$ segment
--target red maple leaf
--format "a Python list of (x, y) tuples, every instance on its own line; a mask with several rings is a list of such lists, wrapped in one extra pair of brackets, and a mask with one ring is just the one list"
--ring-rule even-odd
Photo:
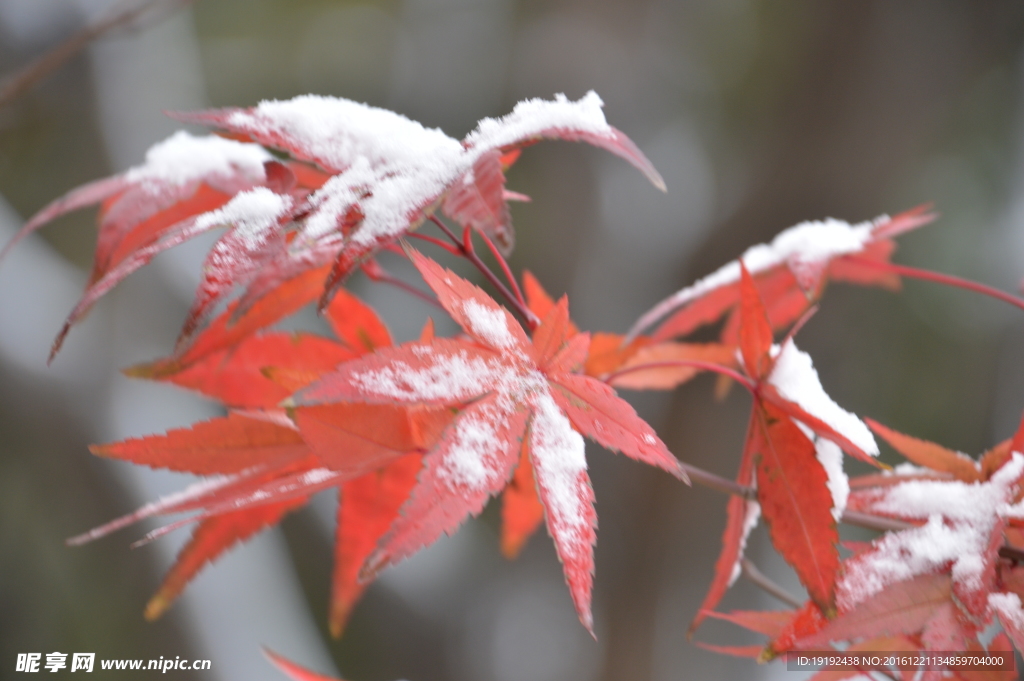
[(303, 434), (314, 410), (352, 404), (390, 405), (449, 410), (455, 417), (426, 455), (420, 477), (398, 517), (363, 570), (367, 575), (407, 557), (454, 529), (469, 515), (480, 513), (488, 498), (506, 488), (525, 447), (544, 512), (580, 621), (592, 632), (590, 604), (596, 519), (581, 433), (613, 450), (661, 468), (685, 480), (680, 465), (653, 431), (608, 385), (579, 373), (589, 341), (587, 334), (570, 334), (567, 303), (564, 298), (551, 309), (530, 340), (515, 319), (480, 289), (413, 250), (410, 257), (440, 301), (469, 337), (465, 339), (438, 339), (382, 349), (346, 364), (294, 395), (292, 412)]
[[(505, 190), (504, 167), (514, 162), (520, 148), (545, 138), (588, 142), (625, 158), (663, 190), (665, 185), (655, 169), (628, 137), (605, 122), (600, 98), (593, 91), (575, 103), (560, 95), (551, 101), (537, 99), (521, 102), (503, 119), (484, 119), (462, 142), (389, 111), (339, 98), (306, 96), (287, 101), (265, 102), (251, 109), (229, 109), (177, 115), (182, 120), (213, 125), (236, 137), (250, 137), (259, 145), (214, 137), (195, 138), (181, 132), (150, 150), (146, 163), (124, 174), (80, 188), (41, 210), (8, 246), (63, 213), (102, 201), (104, 206), (96, 258), (88, 285), (55, 341), (51, 356), (57, 352), (68, 330), (112, 287), (163, 251), (214, 228), (229, 228), (207, 255), (202, 279), (178, 340), (184, 348), (218, 305), (239, 289), (243, 290), (234, 314), (241, 314), (290, 280), (310, 270), (321, 271), (321, 308), (345, 278), (378, 250), (419, 225), (439, 207), (448, 217), (494, 239), (508, 251), (514, 235), (506, 201), (520, 196)], [(263, 146), (283, 151), (295, 160), (276, 162)]]
[(882, 216), (871, 222), (853, 225), (834, 219), (801, 223), (778, 234), (772, 242), (751, 247), (738, 259), (730, 262), (704, 278), (666, 298), (639, 319), (626, 338), (630, 339), (664, 319), (652, 336), (655, 341), (687, 335), (702, 325), (713, 323), (727, 313), (732, 313), (722, 332), (722, 343), (734, 345), (740, 321), (740, 262), (746, 267), (759, 283), (772, 329), (779, 329), (796, 322), (819, 300), (829, 280), (896, 288), (900, 285), (899, 277), (886, 266), (896, 246), (894, 237), (932, 221), (936, 216), (927, 212), (927, 207), (919, 207), (892, 217)]
[[(282, 291), (253, 308), (234, 325), (226, 323), (230, 310), (202, 333), (187, 353), (133, 369), (134, 373), (192, 388), (233, 408), (226, 416), (165, 433), (91, 448), (94, 454), (155, 467), (223, 477), (202, 483), (70, 540), (72, 544), (88, 541), (147, 517), (183, 512), (193, 515), (150, 533), (151, 539), (184, 524), (199, 523), (144, 612), (149, 620), (160, 616), (202, 568), (239, 542), (280, 521), (284, 514), (305, 504), (314, 492), (336, 487), (340, 493), (330, 616), (330, 631), (339, 637), (351, 610), (368, 583), (358, 577), (359, 569), (396, 516), (417, 477), (422, 451), (435, 441), (449, 416), (433, 412), (392, 406), (366, 405), (349, 420), (367, 423), (361, 450), (347, 450), (353, 459), (365, 458), (372, 463), (338, 467), (336, 457), (319, 458), (277, 403), (341, 362), (392, 343), (389, 332), (373, 310), (346, 291), (338, 292), (324, 314), (342, 343), (312, 334), (266, 333), (258, 336), (239, 333), (238, 324), (249, 334), (272, 321), (295, 300), (294, 292)], [(367, 452), (372, 446), (390, 446), (398, 458), (380, 466)], [(423, 426), (414, 432), (399, 427), (410, 422)], [(396, 426), (374, 434), (383, 422)]]
[(736, 482), (745, 487), (756, 487), (756, 501), (735, 495), (728, 503), (723, 548), (716, 565), (714, 578), (701, 608), (690, 627), (691, 634), (739, 575), (739, 566), (747, 537), (761, 516), (765, 519), (774, 546), (796, 572), (820, 612), (831, 613), (835, 608), (835, 585), (839, 564), (837, 520), (845, 505), (848, 483), (842, 468), (842, 450), (871, 463), (878, 451), (870, 432), (859, 419), (834, 403), (823, 390), (809, 356), (797, 349), (790, 337), (781, 346), (773, 344), (772, 326), (754, 280), (741, 260), (739, 288), (740, 323), (737, 333), (744, 376), (733, 375), (748, 388), (755, 399)]

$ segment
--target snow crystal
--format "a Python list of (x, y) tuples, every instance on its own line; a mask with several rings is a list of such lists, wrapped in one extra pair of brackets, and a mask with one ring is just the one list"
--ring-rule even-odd
[(498, 435), (498, 431), (505, 423), (505, 416), (491, 404), (462, 415), (456, 422), (453, 442), (446, 452), (438, 471), (440, 476), (452, 483), (476, 489), (482, 488), (497, 474), (501, 473), (497, 455), (505, 448)]
[(786, 263), (798, 275), (826, 263), (832, 258), (861, 251), (872, 239), (872, 229), (890, 219), (886, 214), (873, 220), (852, 225), (844, 221), (831, 218), (821, 221), (806, 221), (782, 231), (768, 244), (757, 244), (747, 249), (738, 260), (731, 261), (712, 273), (665, 299), (640, 318), (628, 335), (630, 339), (672, 311), (702, 297), (711, 291), (738, 282), (741, 276), (740, 260), (751, 274), (757, 274)]
[(581, 533), (587, 525), (584, 507), (588, 492), (582, 489), (581, 474), (586, 471), (585, 444), (581, 435), (573, 429), (568, 419), (561, 411), (548, 391), (541, 391), (533, 401), (534, 410), (530, 428), (531, 454), (539, 484), (544, 491), (546, 505), (551, 523), (562, 532)]
[(532, 99), (519, 102), (510, 113), (499, 119), (485, 118), (480, 121), (476, 129), (466, 137), (466, 144), (472, 148), (489, 149), (505, 147), (537, 136), (546, 131), (560, 129), (587, 132), (611, 137), (613, 133), (603, 114), (603, 102), (596, 92), (590, 91), (577, 102), (570, 102), (564, 94), (556, 94), (554, 100)]
[(146, 153), (146, 162), (127, 171), (124, 178), (130, 182), (170, 184), (180, 186), (203, 179), (214, 178), (225, 180), (238, 177), (251, 183), (265, 181), (264, 163), (274, 158), (258, 144), (244, 143), (215, 136), (196, 137), (184, 131), (179, 131), (167, 139), (152, 146)]
[(383, 368), (353, 374), (350, 380), (352, 385), (369, 394), (408, 401), (423, 401), (436, 400), (455, 401), (468, 399), (494, 390), (496, 385), (510, 382), (514, 377), (513, 371), (498, 362), (490, 362), (478, 357), (472, 357), (464, 350), (452, 355), (433, 353), (421, 356), (427, 366), (416, 369), (404, 362), (396, 361)]
[(235, 225), (234, 235), (242, 240), (247, 249), (252, 250), (258, 246), (264, 234), (291, 208), (292, 202), (290, 197), (278, 194), (264, 187), (258, 187), (251, 190), (239, 193), (221, 208), (203, 214), (197, 217), (194, 224), (194, 229), (201, 230), (223, 225)]
[(808, 413), (824, 422), (868, 455), (875, 456), (879, 455), (879, 449), (869, 429), (858, 417), (838, 406), (825, 392), (809, 355), (796, 347), (792, 340), (788, 340), (780, 350), (773, 348), (777, 354), (772, 372), (767, 381), (776, 388), (781, 396), (787, 400), (796, 403)]
[(470, 332), (493, 347), (499, 349), (505, 349), (514, 346), (516, 341), (509, 329), (506, 314), (499, 308), (495, 309), (484, 305), (473, 299), (467, 299), (463, 305), (463, 312), (466, 316)]
[(988, 595), (988, 604), (1008, 625), (1020, 630), (1024, 630), (1024, 611), (1019, 596), (1014, 593), (993, 593)]
[(849, 480), (843, 469), (843, 457), (841, 449), (834, 443), (824, 438), (818, 438), (815, 443), (816, 457), (823, 467), (827, 475), (827, 485), (833, 500), (832, 514), (835, 520), (839, 521), (845, 509), (850, 492)]
[(747, 509), (741, 534), (737, 559), (733, 567), (728, 584), (731, 588), (742, 572), (742, 561), (750, 533), (756, 527), (761, 515), (761, 508), (758, 502), (752, 500), (747, 502)]
[(935, 570), (952, 562), (952, 576), (955, 582), (969, 588), (977, 588), (985, 553), (994, 524), (1013, 495), (1016, 481), (1024, 470), (1024, 456), (1014, 452), (1012, 459), (986, 482), (965, 483), (958, 481), (907, 481), (891, 487), (867, 509), (872, 512), (891, 513), (910, 519), (928, 519), (924, 526), (887, 534), (875, 542), (871, 552), (851, 560), (837, 590), (837, 601), (842, 609), (848, 609), (893, 583)]

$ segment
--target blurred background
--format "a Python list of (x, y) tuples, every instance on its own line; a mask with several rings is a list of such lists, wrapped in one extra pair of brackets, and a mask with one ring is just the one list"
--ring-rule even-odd
[[(513, 205), (519, 243), (511, 264), (532, 270), (552, 293), (570, 295), (573, 317), (585, 329), (622, 332), (655, 301), (796, 222), (831, 216), (856, 222), (933, 201), (941, 220), (902, 239), (896, 259), (1015, 290), (1024, 272), (1024, 5), (1015, 2), (672, 0), (196, 0), (167, 0), (138, 24), (112, 31), (0, 109), (0, 241), (49, 201), (77, 185), (140, 163), (147, 148), (180, 127), (160, 112), (238, 105), (314, 92), (385, 106), (460, 138), (482, 117), (503, 115), (521, 98), (600, 93), (608, 120), (630, 136), (662, 172), (669, 189), (663, 196), (622, 160), (586, 146), (552, 142), (529, 148), (509, 174), (509, 188), (531, 195), (533, 203)], [(325, 673), (360, 681), (549, 681), (802, 678), (791, 671), (705, 652), (684, 637), (710, 579), (724, 521), (724, 498), (587, 444), (601, 522), (596, 556), (595, 643), (576, 620), (550, 540), (541, 531), (515, 563), (499, 557), (496, 508), (384, 576), (368, 591), (340, 642), (325, 634), (333, 500), (325, 497), (206, 570), (162, 621), (146, 624), (141, 610), (185, 537), (176, 535), (136, 551), (127, 548), (146, 528), (132, 529), (81, 548), (67, 548), (63, 540), (189, 482), (185, 476), (156, 473), (90, 457), (86, 444), (158, 432), (217, 414), (215, 406), (184, 392), (125, 379), (116, 368), (169, 352), (194, 289), (205, 242), (171, 251), (109, 295), (69, 337), (61, 356), (47, 369), (48, 346), (84, 282), (95, 236), (94, 212), (84, 210), (49, 227), (0, 265), (0, 678), (13, 678), (17, 652), (95, 652), (98, 658), (209, 658), (213, 670), (176, 676), (220, 681), (282, 678), (258, 653), (262, 644)], [(800, 338), (837, 403), (903, 431), (973, 454), (1012, 434), (1024, 405), (1024, 316), (1000, 303), (930, 284), (908, 282), (902, 294), (834, 286)], [(739, 390), (717, 403), (704, 376), (671, 395), (629, 396), (680, 458), (729, 477), (735, 474), (749, 401)], [(119, 6), (105, 0), (0, 0), (0, 74), (11, 74)], [(354, 282), (403, 340), (415, 335), (426, 313), (402, 293)], [(795, 593), (800, 587), (760, 532), (748, 555)], [(722, 608), (776, 608), (782, 605), (740, 579)], [(720, 644), (754, 643), (743, 631), (709, 621), (697, 638)]]

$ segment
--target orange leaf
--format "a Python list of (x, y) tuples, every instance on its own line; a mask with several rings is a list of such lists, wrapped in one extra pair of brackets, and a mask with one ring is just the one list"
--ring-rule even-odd
[(981, 480), (981, 474), (977, 462), (965, 455), (945, 448), (937, 444), (905, 435), (889, 428), (869, 418), (863, 419), (871, 429), (911, 462), (920, 466), (951, 474), (961, 481), (972, 482)]
[(155, 435), (102, 445), (92, 445), (89, 450), (95, 455), (126, 460), (156, 468), (164, 468), (204, 475), (237, 473), (260, 464), (277, 464), (299, 458), (309, 451), (296, 430), (265, 421), (230, 413), (225, 417), (197, 423), (190, 427), (172, 430), (163, 435)]

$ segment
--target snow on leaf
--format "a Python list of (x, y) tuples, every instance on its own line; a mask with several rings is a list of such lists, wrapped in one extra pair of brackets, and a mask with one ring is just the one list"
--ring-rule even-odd
[[(810, 356), (797, 348), (791, 338), (780, 347), (772, 348), (775, 354), (774, 365), (767, 381), (785, 401), (795, 404), (806, 414), (828, 427), (835, 434), (837, 442), (851, 453), (874, 457), (880, 452), (869, 428), (857, 417), (838, 406), (824, 390)], [(805, 423), (813, 429), (817, 430), (815, 422), (808, 419)], [(832, 439), (832, 433), (818, 433)], [(793, 414), (798, 420), (801, 415)]]
[(1012, 640), (1018, 651), (1024, 650), (1024, 609), (1019, 596), (1014, 593), (993, 593), (988, 596), (988, 605), (997, 616), (1000, 623)]
[(574, 604), (584, 626), (593, 634), (593, 622), (590, 605), (593, 576), (593, 546), (596, 541), (597, 517), (593, 507), (594, 496), (587, 470), (583, 439), (547, 392), (534, 401), (534, 412), (529, 431), (530, 446), (540, 498), (546, 510), (547, 526), (564, 569)]
[(802, 638), (796, 644), (807, 649), (826, 644), (831, 641), (845, 641), (869, 637), (920, 633), (937, 608), (951, 601), (951, 578), (944, 574), (922, 573), (905, 580), (893, 582), (852, 605), (842, 605), (842, 614), (816, 633)]
[[(219, 225), (230, 230), (208, 257), (204, 279), (180, 337), (185, 343), (215, 305), (237, 288), (242, 289), (237, 310), (240, 315), (283, 284), (309, 270), (331, 266), (323, 282), (322, 308), (343, 280), (375, 251), (416, 227), (439, 207), (460, 223), (493, 237), (507, 249), (512, 245), (512, 228), (505, 200), (503, 165), (514, 161), (513, 149), (544, 137), (588, 142), (625, 158), (663, 188), (663, 182), (644, 155), (623, 134), (606, 124), (600, 98), (591, 92), (576, 103), (559, 94), (553, 101), (535, 100), (520, 103), (508, 117), (486, 120), (462, 142), (396, 113), (344, 99), (309, 95), (286, 101), (266, 101), (251, 110), (231, 109), (176, 116), (183, 120), (214, 125), (237, 136), (248, 136), (261, 144), (242, 143), (217, 137), (196, 138), (182, 132), (150, 150), (145, 164), (120, 177), (76, 191), (42, 211), (15, 240), (63, 212), (106, 199), (93, 277), (53, 347), (55, 353), (68, 330), (95, 302), (132, 271), (148, 263), (158, 253)], [(298, 161), (278, 162), (261, 145), (283, 150)], [(254, 215), (250, 210), (258, 199), (279, 204)], [(304, 162), (316, 163), (322, 171), (305, 167)]]
[(885, 489), (864, 509), (910, 520), (928, 520), (923, 526), (890, 533), (873, 542), (872, 549), (849, 560), (837, 588), (838, 603), (841, 609), (849, 609), (894, 583), (951, 566), (954, 584), (968, 593), (982, 588), (981, 579), (993, 532), (997, 529), (1000, 515), (1005, 512), (1017, 491), (1018, 478), (1024, 470), (1024, 455), (1016, 454), (987, 482), (936, 481), (920, 480), (903, 482)]
[[(294, 395), (290, 403), (301, 433), (322, 458), (328, 456), (308, 422), (311, 417), (324, 421), (317, 411), (373, 408), (432, 409), (439, 420), (448, 419), (438, 441), (426, 444), (423, 472), (396, 522), (365, 565), (363, 575), (371, 575), (385, 566), (406, 558), (446, 532), (453, 532), (467, 516), (479, 513), (488, 499), (507, 487), (527, 441), (535, 481), (578, 614), (589, 630), (594, 515), (582, 436), (683, 477), (681, 467), (654, 432), (608, 385), (575, 373), (585, 358), (588, 337), (581, 333), (556, 343), (569, 332), (565, 302), (548, 314), (549, 329), (537, 335), (534, 345), (511, 315), (475, 286), (412, 250), (411, 258), (446, 309), (473, 339), (436, 339), (383, 349), (343, 365)], [(372, 428), (370, 420), (342, 414), (333, 424), (336, 429)], [(375, 438), (394, 429), (375, 427)]]
[(123, 174), (88, 184), (71, 192), (47, 206), (30, 219), (0, 254), (0, 260), (18, 241), (60, 215), (107, 200), (101, 225), (96, 258), (101, 261), (108, 257), (128, 232), (151, 216), (191, 197), (200, 183), (205, 183), (222, 196), (221, 203), (226, 202), (231, 194), (266, 182), (265, 164), (274, 158), (259, 145), (242, 143), (215, 136), (195, 137), (183, 130), (148, 149), (145, 163), (132, 168)]
[[(884, 216), (855, 225), (831, 218), (821, 221), (804, 222), (780, 232), (770, 244), (761, 244), (750, 247), (737, 259), (663, 300), (638, 320), (626, 337), (630, 340), (668, 315), (672, 314), (653, 335), (656, 341), (688, 334), (700, 325), (716, 321), (739, 301), (740, 260), (752, 274), (770, 276), (784, 267), (805, 296), (816, 297), (827, 273), (835, 265), (843, 264), (845, 278), (856, 283), (878, 283), (883, 279), (877, 269), (868, 269), (846, 261), (843, 256), (876, 256), (887, 262), (892, 249), (879, 253), (870, 252), (876, 244), (892, 243), (889, 239), (903, 232), (931, 221), (935, 217), (918, 208), (891, 218)], [(780, 290), (773, 299), (783, 294)]]
[(470, 515), (477, 515), (490, 497), (505, 487), (517, 462), (527, 418), (526, 410), (507, 412), (500, 407), (495, 395), (480, 400), (465, 408), (458, 419), (445, 431), (436, 447), (425, 456), (423, 472), (399, 516), (364, 569), (364, 574), (371, 575), (389, 564), (397, 563), (438, 539), (442, 533), (451, 533)]

